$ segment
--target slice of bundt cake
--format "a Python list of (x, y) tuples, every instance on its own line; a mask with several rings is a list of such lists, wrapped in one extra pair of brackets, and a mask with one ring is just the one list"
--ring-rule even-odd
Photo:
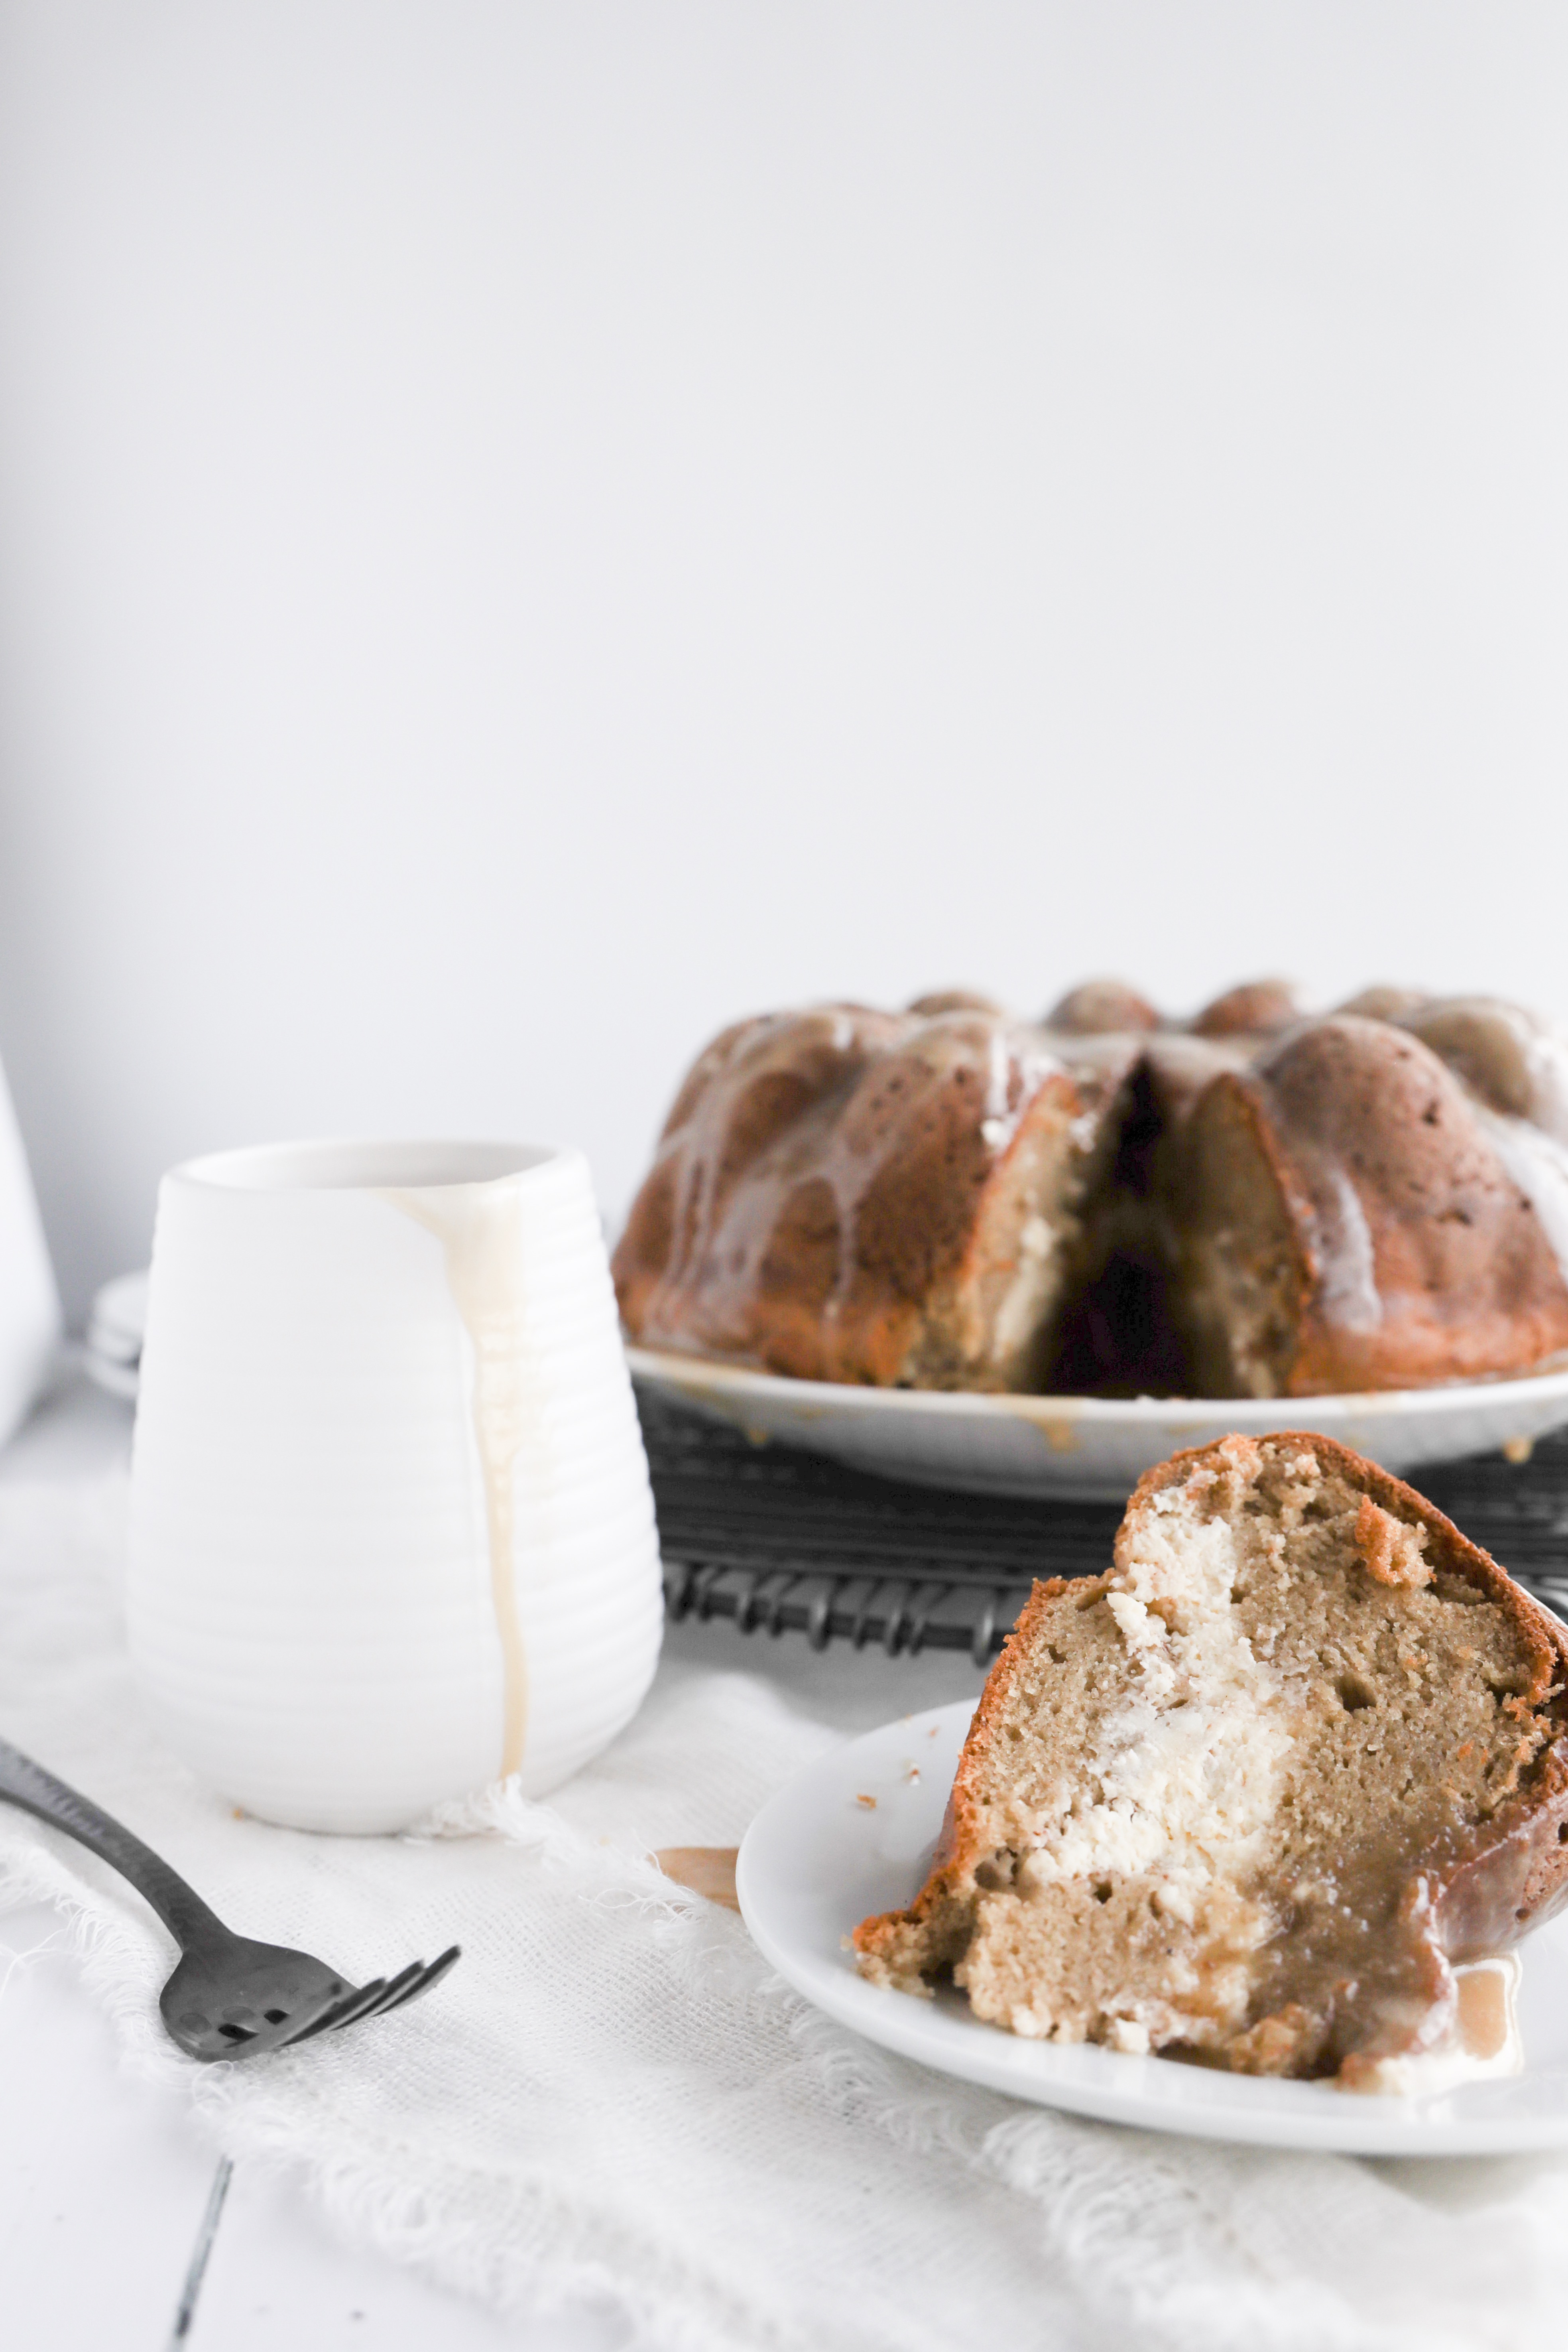
[(1242, 2073), (1336, 2077), (1346, 2088), (1405, 2087), (1414, 2061), (1456, 2051), (1459, 2020), (1456, 1968), (1503, 1952), (1568, 1895), (1568, 1634), (1438, 1512), (1397, 1480), (1323, 1437), (1224, 1439), (1151, 1471), (1133, 1496), (1104, 1576), (1040, 1584), (988, 1680), (962, 1756), (935, 1866), (910, 1909), (865, 1921), (854, 1933), (860, 1968), (873, 1980), (917, 1992), (949, 1968), (978, 2017), (1028, 2037), (1188, 2054)]
[(801, 1378), (923, 1387), (1019, 1391), (1041, 1384), (1062, 1291), (1079, 1250), (1082, 1202), (1103, 1175), (1135, 1046), (1125, 1037), (1062, 1039), (974, 1007), (897, 1014), (835, 1005), (747, 1021), (727, 1032), (698, 1058), (675, 1103), (613, 1261), (625, 1327), (644, 1344), (706, 1351)]

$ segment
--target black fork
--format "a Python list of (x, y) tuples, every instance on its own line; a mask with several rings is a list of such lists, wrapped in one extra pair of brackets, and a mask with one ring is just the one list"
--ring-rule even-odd
[(427, 1991), (458, 1960), (460, 1947), (451, 1947), (428, 1966), (415, 1962), (392, 1978), (357, 1987), (309, 1954), (238, 1937), (171, 1867), (122, 1825), (12, 1746), (0, 1739), (0, 1796), (61, 1829), (110, 1864), (142, 1895), (179, 1944), (183, 1956), (163, 1988), (159, 2005), (166, 2029), (181, 2049), (201, 2061), (242, 2059), (381, 2014)]

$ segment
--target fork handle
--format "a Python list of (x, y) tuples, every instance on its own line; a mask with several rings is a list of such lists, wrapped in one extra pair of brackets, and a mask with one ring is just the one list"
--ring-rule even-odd
[(183, 1948), (214, 1934), (226, 1938), (230, 1932), (186, 1883), (136, 1836), (103, 1811), (15, 1748), (0, 1738), (0, 1796), (57, 1827), (104, 1859), (141, 1894)]

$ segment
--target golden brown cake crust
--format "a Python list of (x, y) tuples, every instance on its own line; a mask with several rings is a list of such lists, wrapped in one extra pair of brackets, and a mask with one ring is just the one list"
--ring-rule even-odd
[[(970, 1008), (933, 1014), (881, 1014), (846, 1004), (740, 1023), (712, 1044), (684, 1084), (612, 1263), (623, 1324), (643, 1344), (706, 1352), (802, 1378), (880, 1384), (1017, 1388), (1037, 1383), (1048, 1299), (1071, 1246), (1071, 1205), (1090, 1170), (1099, 1131), (1135, 1056), (1131, 1041), (1051, 1039), (1042, 1030)], [(1036, 1197), (1057, 1202), (1057, 1228), (1041, 1219)]]
[[(1396, 1587), (1407, 1575), (1407, 1559), (1420, 1559), (1418, 1577), (1458, 1580), (1502, 1612), (1526, 1654), (1527, 1672), (1504, 1706), (1531, 1759), (1518, 1787), (1486, 1818), (1442, 1827), (1410, 1873), (1400, 1917), (1450, 1962), (1462, 1963), (1505, 1950), (1568, 1901), (1568, 1631), (1518, 1587), (1497, 1563), (1408, 1486), (1334, 1442), (1311, 1433), (1283, 1432), (1260, 1441), (1228, 1439), (1179, 1454), (1145, 1475), (1134, 1494), (1117, 1539), (1115, 1570), (1124, 1570), (1153, 1497), (1243, 1452), (1297, 1450), (1361, 1495), (1356, 1537), (1369, 1579)], [(853, 1943), (866, 1974), (912, 1990), (944, 1965), (962, 1961), (995, 1861), (997, 1756), (1027, 1662), (1036, 1661), (1057, 1604), (1070, 1598), (1087, 1608), (1111, 1586), (1109, 1576), (1040, 1582), (988, 1678), (958, 1763), (939, 1843), (925, 1883), (909, 1907), (864, 1920), (854, 1931)], [(1244, 2055), (1229, 2061), (1252, 2070)]]
[(1156, 1031), (1161, 1025), (1160, 1014), (1147, 1000), (1125, 982), (1107, 978), (1081, 983), (1062, 996), (1045, 1016), (1045, 1026), (1071, 1034), (1133, 1034)]
[(1497, 1133), (1455, 1073), (1418, 1038), (1382, 1022), (1344, 1014), (1301, 1025), (1243, 1071), (1218, 1074), (1194, 1112), (1192, 1222), (1201, 1229), (1222, 1158), (1248, 1146), (1272, 1176), (1291, 1264), (1281, 1279), (1281, 1319), (1270, 1393), (1289, 1395), (1408, 1387), (1528, 1371), (1568, 1346), (1568, 1281), (1542, 1218), (1500, 1158)]
[(1270, 979), (1237, 985), (1211, 1002), (1191, 1021), (1192, 1031), (1198, 1035), (1217, 1037), (1242, 1034), (1271, 1034), (1283, 1030), (1301, 1017), (1301, 1007), (1293, 984), (1281, 979)]
[(906, 1010), (913, 1014), (929, 1016), (958, 1012), (970, 1012), (1007, 1018), (1006, 1008), (997, 1000), (981, 992), (959, 988), (953, 988), (927, 992), (911, 1001)]
[(977, 1787), (988, 1756), (1000, 1736), (1019, 1665), (1039, 1637), (1050, 1604), (1073, 1592), (1103, 1590), (1104, 1578), (1090, 1580), (1058, 1578), (1034, 1580), (1031, 1593), (988, 1676), (959, 1759), (927, 1879), (908, 1907), (863, 1919), (852, 1931), (852, 1944), (862, 1958), (886, 1958), (895, 1976), (902, 1975), (901, 1950), (910, 1929), (941, 1929), (945, 1919), (952, 1920), (952, 1948), (939, 1954), (945, 1960), (957, 1958), (967, 1937), (976, 1873), (990, 1853)]

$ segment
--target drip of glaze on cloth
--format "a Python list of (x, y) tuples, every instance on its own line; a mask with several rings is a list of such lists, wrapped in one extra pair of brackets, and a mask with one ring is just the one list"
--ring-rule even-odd
[(429, 1231), (442, 1244), (447, 1285), (474, 1350), (472, 1416), (485, 1493), (493, 1605), (503, 1664), (503, 1728), (500, 1778), (509, 1777), (521, 1764), (527, 1731), (528, 1675), (516, 1591), (514, 1467), (527, 1433), (528, 1381), (524, 1360), (521, 1204), (516, 1187), (489, 1183), (381, 1189), (378, 1197)]

